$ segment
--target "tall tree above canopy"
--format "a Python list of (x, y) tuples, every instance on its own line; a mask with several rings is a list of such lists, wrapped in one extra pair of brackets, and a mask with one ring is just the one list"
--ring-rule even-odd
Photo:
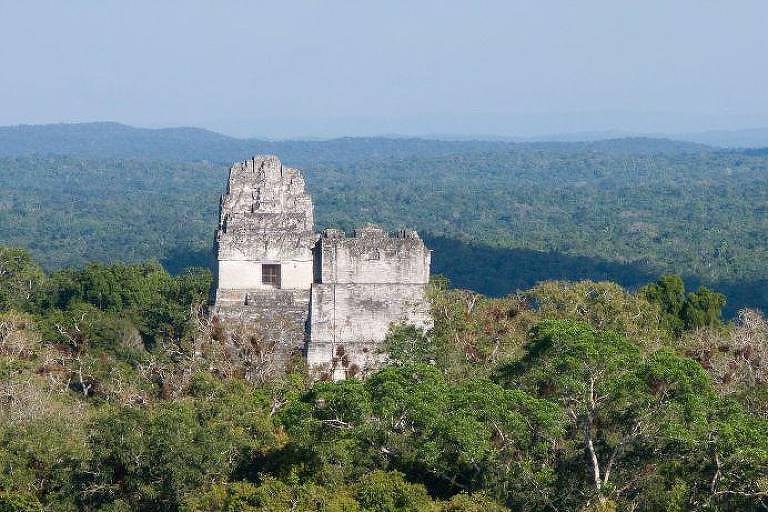
[(679, 275), (663, 275), (655, 282), (644, 287), (641, 291), (649, 301), (659, 305), (662, 309), (666, 326), (670, 331), (678, 334), (684, 330), (691, 330), (703, 327), (714, 327), (722, 325), (722, 310), (726, 303), (725, 295), (702, 286), (694, 292), (686, 293), (684, 281)]
[(638, 346), (630, 342), (622, 335), (608, 331), (602, 331), (582, 322), (560, 320), (543, 322), (537, 327), (534, 341), (527, 356), (517, 363), (500, 368), (498, 379), (509, 387), (520, 387), (529, 392), (558, 403), (570, 420), (563, 456), (569, 471), (561, 471), (562, 484), (571, 490), (562, 496), (591, 495), (600, 503), (641, 492), (644, 477), (649, 476), (660, 461), (656, 453), (669, 449), (703, 429), (708, 406), (714, 398), (706, 373), (695, 361), (662, 350), (645, 356)]
[(27, 309), (29, 303), (44, 278), (44, 274), (40, 266), (33, 261), (29, 253), (23, 249), (15, 247), (0, 246), (0, 311), (11, 309)]

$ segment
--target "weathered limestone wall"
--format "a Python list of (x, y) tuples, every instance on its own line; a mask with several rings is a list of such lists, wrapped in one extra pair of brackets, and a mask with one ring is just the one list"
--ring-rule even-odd
[(383, 229), (370, 225), (356, 230), (351, 238), (345, 237), (341, 231), (332, 229), (326, 230), (320, 240), (318, 248), (321, 252), (319, 281), (326, 283), (378, 283), (423, 284), (428, 282), (430, 267), (430, 253), (416, 232), (411, 230), (403, 230), (390, 237)]
[(215, 310), (217, 318), (225, 328), (226, 334), (225, 344), (234, 345), (233, 338), (238, 337), (247, 340), (245, 345), (258, 346), (266, 355), (273, 370), (279, 370), (285, 367), (292, 356), (304, 353), (308, 330), (308, 315), (310, 299), (310, 290), (285, 290), (271, 289), (248, 292), (243, 294), (239, 291), (226, 291), (220, 297), (222, 305), (217, 305)]
[(313, 268), (312, 261), (265, 259), (258, 261), (234, 260), (223, 260), (218, 262), (218, 285), (222, 290), (231, 289), (247, 290), (270, 289), (272, 288), (262, 283), (262, 271), (261, 264), (266, 263), (282, 263), (282, 289), (307, 290), (307, 283), (312, 283), (313, 275)]
[(392, 323), (408, 323), (427, 328), (431, 323), (425, 288), (429, 279), (430, 253), (415, 231), (402, 231), (390, 237), (380, 228), (369, 226), (355, 231), (354, 237), (345, 237), (339, 230), (326, 230), (318, 244), (315, 264), (321, 269), (312, 288), (310, 323), (310, 340), (307, 346), (307, 358), (309, 366), (331, 373), (334, 378), (344, 378), (375, 366), (381, 361), (380, 346)]
[[(314, 233), (312, 201), (306, 192), (304, 180), (298, 170), (284, 167), (275, 156), (257, 156), (231, 167), (226, 193), (221, 198), (220, 221), (216, 236), (217, 267), (214, 272), (215, 291), (212, 312), (226, 330), (225, 342), (234, 350), (240, 350), (237, 340), (258, 345), (261, 356), (263, 348), (272, 349), (268, 357), (278, 367), (285, 364), (292, 353), (305, 352), (310, 367), (338, 379), (364, 373), (381, 361), (381, 343), (393, 323), (409, 323), (428, 328), (431, 322), (425, 290), (430, 274), (430, 252), (415, 231), (403, 230), (391, 236), (377, 226), (366, 226), (355, 231), (350, 238), (339, 230), (326, 230), (320, 238)], [(279, 283), (269, 279), (274, 265), (279, 265)]]
[(232, 165), (226, 193), (222, 196), (220, 210), (220, 223), (216, 238), (218, 268), (216, 274), (217, 304), (222, 291), (228, 290), (257, 290), (271, 288), (262, 284), (261, 268), (263, 264), (281, 264), (282, 289), (309, 290), (313, 279), (313, 248), (317, 237), (314, 233), (312, 201), (305, 189), (304, 181), (298, 170), (283, 166), (275, 156), (256, 156), (250, 160)]
[(353, 376), (371, 369), (382, 361), (381, 343), (392, 324), (409, 323), (426, 329), (432, 325), (424, 285), (406, 284), (327, 284), (323, 283), (313, 285), (311, 298), (310, 331), (310, 341), (307, 346), (307, 360), (309, 365), (317, 370), (326, 371), (338, 379)]
[[(244, 162), (234, 164), (230, 170), (227, 191), (221, 198), (219, 227), (216, 234), (217, 267), (215, 273), (215, 288), (213, 312), (226, 328), (229, 342), (235, 336), (247, 335), (263, 340), (263, 344), (272, 347), (274, 361), (285, 361), (290, 354), (304, 349), (308, 324), (310, 290), (313, 279), (313, 248), (317, 238), (314, 233), (312, 204), (299, 171), (282, 165), (277, 157), (260, 155)], [(280, 279), (279, 288), (262, 280), (262, 269), (265, 264), (280, 265)]]

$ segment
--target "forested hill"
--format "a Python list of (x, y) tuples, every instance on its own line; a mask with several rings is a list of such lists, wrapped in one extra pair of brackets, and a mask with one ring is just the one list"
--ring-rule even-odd
[[(617, 151), (626, 145), (539, 147), (507, 146), (475, 152), (371, 156), (303, 165), (316, 205), (317, 227), (336, 225), (346, 228), (368, 221), (417, 227), (433, 250), (433, 271), (447, 274), (454, 285), (498, 294), (521, 290), (499, 299), (449, 287), (439, 276), (427, 287), (435, 326), (426, 333), (410, 326), (393, 326), (381, 348), (388, 364), (361, 380), (313, 381), (301, 356), (279, 369), (260, 332), (238, 331), (230, 336), (204, 311), (212, 273), (183, 266), (209, 263), (219, 196), (226, 180), (227, 163), (74, 156), (0, 156), (0, 511), (166, 512), (231, 511), (468, 512), (765, 511), (768, 500), (768, 318), (749, 308), (723, 323), (724, 295), (692, 283), (691, 276), (727, 293), (730, 311), (746, 306), (767, 307), (768, 155), (757, 151), (656, 151), (653, 141), (634, 140), (647, 151)], [(174, 275), (155, 263), (98, 263), (159, 259)], [(639, 289), (628, 290), (612, 282), (572, 281), (586, 278), (617, 281)], [(657, 277), (664, 270), (684, 273), (687, 283), (675, 276)]]
[[(655, 279), (662, 272), (673, 272), (727, 292), (729, 314), (746, 305), (768, 309), (768, 250), (764, 242), (768, 227), (768, 156), (755, 151), (683, 152), (628, 155), (614, 152), (529, 150), (513, 148), (502, 151), (402, 158), (387, 156), (348, 162), (327, 162), (305, 167), (308, 185), (315, 201), (318, 228), (329, 226), (349, 228), (371, 220), (393, 230), (404, 225), (416, 227), (434, 250), (433, 271), (447, 274), (454, 284), (499, 296), (546, 279), (609, 279), (634, 288)], [(189, 265), (208, 265), (219, 196), (226, 180), (227, 164), (160, 162), (134, 159), (24, 156), (0, 158), (0, 243), (25, 246), (49, 269), (94, 261), (139, 261), (154, 257), (175, 272)]]
[(477, 154), (490, 152), (521, 151), (574, 152), (593, 151), (615, 154), (693, 153), (711, 150), (706, 145), (662, 139), (628, 138), (588, 142), (549, 142), (521, 143), (498, 141), (466, 140), (459, 141), (412, 138), (344, 138), (325, 140), (294, 140), (274, 141), (254, 139), (239, 139), (196, 128), (143, 129), (115, 123), (98, 123), (31, 125), (0, 127), (0, 156), (41, 155), (74, 155), (92, 158), (122, 158), (190, 162), (207, 161), (221, 163), (230, 163), (258, 153), (277, 154), (286, 162), (304, 166), (322, 163), (345, 163), (374, 158), (403, 158)]

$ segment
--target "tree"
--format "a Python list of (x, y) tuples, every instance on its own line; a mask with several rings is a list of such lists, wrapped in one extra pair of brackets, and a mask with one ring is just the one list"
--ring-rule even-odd
[(186, 496), (184, 504), (179, 508), (183, 512), (281, 512), (285, 511), (304, 512), (358, 512), (362, 510), (359, 504), (354, 498), (350, 489), (346, 487), (337, 488), (325, 487), (309, 482), (284, 482), (273, 477), (264, 476), (258, 485), (247, 481), (215, 485), (203, 492), (193, 492)]
[(0, 492), (0, 512), (42, 512), (42, 506), (36, 498), (24, 494), (9, 492)]
[(59, 394), (44, 390), (44, 382), (27, 383), (26, 389), (16, 382), (15, 391), (7, 381), (3, 385), (3, 394), (17, 391), (11, 400), (4, 400), (0, 407), (0, 489), (6, 492), (0, 494), (0, 511), (54, 510), (69, 511), (77, 510), (76, 504), (78, 495), (77, 478), (88, 455), (87, 430), (89, 411)]
[(518, 353), (525, 341), (529, 330), (538, 320), (536, 313), (530, 308), (525, 298), (517, 295), (501, 298), (489, 298), (474, 292), (464, 290), (446, 289), (441, 281), (432, 282), (429, 292), (434, 327), (430, 332), (422, 333), (407, 327), (396, 329), (390, 333), (387, 347), (393, 359), (403, 362), (423, 362), (434, 364), (450, 379), (462, 379), (486, 376), (499, 362)]
[(686, 329), (690, 330), (703, 327), (720, 326), (722, 323), (722, 309), (726, 303), (726, 297), (721, 293), (713, 291), (705, 287), (701, 287), (695, 292), (688, 293), (682, 310), (680, 316)]
[(739, 404), (729, 400), (723, 400), (711, 409), (710, 421), (706, 434), (694, 447), (695, 453), (703, 463), (698, 472), (698, 500), (714, 509), (749, 511), (765, 510), (768, 506), (768, 418), (747, 414)]
[(678, 334), (685, 330), (691, 330), (703, 327), (713, 327), (722, 325), (722, 309), (726, 303), (726, 296), (702, 286), (695, 292), (686, 293), (684, 283), (681, 277), (674, 275), (664, 275), (656, 282), (646, 286), (641, 291), (650, 302), (657, 304), (662, 308), (667, 329)]
[(460, 493), (455, 495), (441, 505), (440, 511), (445, 512), (507, 512), (509, 509), (483, 494), (476, 494), (472, 495), (464, 493)]
[(298, 401), (281, 412), (281, 419), (291, 440), (286, 448), (302, 477), (325, 481), (353, 481), (379, 469), (397, 469), (410, 480), (424, 482), (431, 493), (444, 496), (487, 489), (491, 498), (531, 508), (547, 503), (551, 499), (549, 486), (552, 482), (551, 460), (554, 440), (561, 431), (562, 418), (556, 406), (518, 390), (506, 390), (486, 379), (474, 379), (451, 385), (434, 365), (409, 364), (387, 367), (370, 376), (365, 382), (318, 383)]
[(598, 329), (620, 332), (636, 343), (649, 348), (655, 348), (668, 342), (669, 336), (663, 326), (663, 314), (658, 305), (641, 294), (634, 295), (614, 282), (596, 282), (587, 280), (578, 282), (544, 281), (525, 293), (537, 307), (539, 314), (544, 318), (583, 321)]
[(42, 269), (33, 261), (29, 253), (23, 249), (14, 247), (0, 246), (0, 311), (11, 309), (16, 309), (24, 311), (29, 309), (31, 301), (42, 283), (44, 276)]
[(681, 277), (676, 275), (662, 275), (657, 282), (645, 286), (641, 291), (649, 301), (659, 305), (664, 313), (664, 318), (668, 329), (673, 332), (680, 332), (684, 326), (681, 316), (686, 297), (684, 283)]
[(93, 263), (80, 270), (68, 269), (52, 273), (37, 298), (37, 308), (43, 313), (58, 310), (71, 309), (82, 304), (89, 304), (100, 311), (128, 319), (139, 329), (149, 346), (158, 339), (183, 337), (189, 329), (190, 310), (194, 304), (204, 303), (210, 284), (210, 271), (190, 269), (178, 276), (171, 276), (156, 261), (129, 265), (123, 264), (106, 265)]
[(83, 493), (93, 507), (121, 500), (142, 511), (178, 510), (186, 494), (204, 485), (228, 482), (233, 474), (260, 452), (274, 447), (276, 440), (268, 412), (268, 400), (251, 388), (234, 384), (230, 386), (212, 385), (208, 381), (193, 388), (199, 394), (192, 399), (161, 403), (147, 409), (127, 408), (108, 408), (92, 423), (89, 443), (92, 453), (83, 482)]
[(740, 310), (732, 328), (727, 330), (707, 328), (699, 329), (682, 337), (680, 343), (688, 355), (698, 361), (708, 372), (719, 391), (725, 394), (735, 394), (745, 397), (755, 393), (758, 387), (768, 385), (768, 321), (758, 310)]
[(361, 478), (358, 483), (353, 486), (355, 497), (360, 504), (362, 509), (368, 512), (428, 512), (436, 509), (423, 485), (407, 483), (403, 474), (396, 472), (375, 471)]
[[(537, 327), (534, 342), (525, 358), (500, 370), (498, 378), (508, 386), (520, 387), (560, 405), (570, 422), (563, 456), (567, 462), (558, 469), (565, 499), (572, 499), (587, 488), (581, 486), (587, 482), (595, 499), (601, 503), (631, 495), (641, 489), (643, 479), (652, 474), (659, 461), (654, 453), (672, 449), (679, 440), (700, 429), (708, 406), (714, 398), (706, 373), (696, 362), (663, 350), (645, 356), (638, 347), (619, 334), (600, 330), (580, 321), (544, 321)], [(582, 475), (586, 480), (572, 480), (569, 474)]]

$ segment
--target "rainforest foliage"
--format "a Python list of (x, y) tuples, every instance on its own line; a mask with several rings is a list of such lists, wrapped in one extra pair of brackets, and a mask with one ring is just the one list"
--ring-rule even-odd
[[(757, 308), (768, 308), (767, 248), (768, 156), (765, 150), (718, 150), (694, 144), (650, 139), (538, 144), (379, 138), (276, 142), (234, 139), (198, 130), (140, 130), (108, 124), (0, 129), (0, 250), (0, 511), (595, 511), (755, 511), (768, 509), (768, 321)], [(219, 326), (206, 315), (212, 238), (228, 163), (261, 152), (278, 154), (286, 164), (302, 167), (315, 202), (317, 225), (350, 228), (370, 220), (393, 230), (406, 225), (418, 229), (433, 251), (433, 270), (449, 278), (435, 277), (429, 291), (435, 327), (426, 332), (404, 325), (392, 327), (386, 342), (387, 365), (359, 380), (332, 382), (312, 379), (299, 354), (286, 369), (276, 369), (258, 336), (238, 336), (223, 344)]]
[[(255, 145), (254, 150), (277, 150), (285, 163), (303, 167), (315, 203), (317, 227), (334, 226), (348, 229), (370, 220), (393, 230), (406, 225), (418, 229), (434, 252), (434, 270), (449, 276), (456, 285), (498, 297), (545, 280), (610, 280), (634, 289), (663, 273), (682, 274), (688, 281), (726, 291), (730, 299), (726, 307), (729, 318), (741, 307), (768, 307), (768, 265), (764, 235), (768, 230), (768, 156), (758, 151), (717, 151), (701, 146), (651, 140), (606, 141), (589, 144), (514, 144), (375, 139), (352, 139), (340, 141), (279, 143), (277, 147)], [(12, 156), (0, 158), (0, 243), (22, 246), (36, 254), (47, 270), (92, 262), (132, 262), (156, 259), (174, 274), (191, 265), (205, 266), (209, 264), (219, 196), (226, 182), (227, 164), (65, 156)], [(318, 150), (313, 160), (308, 147)], [(329, 148), (338, 150), (335, 162)]]
[(724, 296), (704, 288), (686, 291), (681, 279), (666, 275), (633, 293), (611, 282), (550, 281), (499, 299), (449, 287), (446, 278), (434, 278), (429, 291), (435, 327), (425, 332), (403, 324), (390, 330), (385, 349), (390, 362), (362, 380), (312, 381), (299, 356), (286, 370), (254, 371), (266, 359), (249, 337), (222, 344), (204, 311), (211, 275), (205, 270), (189, 270), (172, 276), (156, 263), (94, 264), (47, 273), (23, 249), (0, 248), (0, 510), (5, 511), (552, 511), (684, 511), (759, 511), (768, 507), (768, 323), (758, 311), (744, 309), (733, 322), (721, 319)]

